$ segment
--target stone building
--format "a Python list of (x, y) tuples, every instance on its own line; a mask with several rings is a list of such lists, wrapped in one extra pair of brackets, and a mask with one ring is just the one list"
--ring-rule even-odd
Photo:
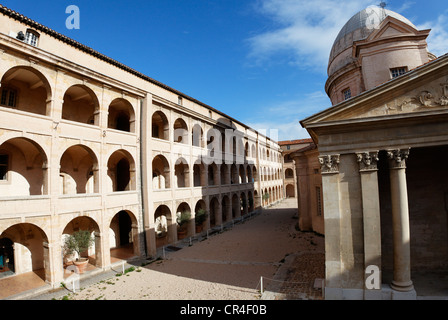
[[(64, 236), (81, 229), (91, 231), (95, 239), (94, 245), (89, 251), (90, 263), (103, 271), (111, 267), (117, 247), (127, 252), (126, 257), (155, 257), (160, 247), (176, 243), (180, 238), (196, 235), (194, 217), (201, 207), (209, 213), (204, 230), (238, 219), (262, 206), (283, 198), (282, 157), (278, 143), (219, 111), (20, 14), (0, 5), (0, 68), (1, 90), (0, 113), (0, 245), (2, 256), (8, 258), (7, 270), (14, 275), (30, 272), (39, 273), (47, 283), (57, 287), (64, 279), (67, 261), (62, 248)], [(186, 235), (178, 234), (177, 215), (183, 212), (191, 212)]]
[(326, 265), (325, 295), (327, 299), (415, 299), (421, 295), (448, 296), (448, 275), (447, 184), (447, 170), (443, 164), (448, 155), (448, 130), (446, 124), (448, 113), (448, 55), (436, 57), (428, 51), (426, 41), (431, 30), (419, 30), (403, 16), (383, 8), (367, 8), (354, 15), (341, 30), (332, 48), (328, 68), (328, 80), (325, 87), (333, 106), (300, 122), (307, 129), (318, 149), (321, 166), (324, 205)]
[(278, 142), (283, 151), (284, 161), (284, 165), (285, 197), (297, 197), (298, 205), (298, 226), (301, 231), (313, 231), (324, 235), (324, 223), (322, 193), (322, 183), (318, 158), (318, 150), (312, 139), (298, 139), (300, 140), (280, 141)]

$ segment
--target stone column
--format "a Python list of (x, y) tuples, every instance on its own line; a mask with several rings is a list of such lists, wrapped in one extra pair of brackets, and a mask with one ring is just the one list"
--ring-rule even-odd
[[(378, 151), (366, 152), (356, 154), (359, 165), (359, 169), (361, 182), (361, 188), (363, 219), (364, 243), (364, 265), (366, 269), (370, 266), (376, 267), (381, 270), (381, 232), (379, 194), (377, 169), (378, 155)], [(371, 288), (366, 288), (364, 295), (364, 299), (381, 299), (381, 271), (380, 272), (377, 287)], [(365, 282), (369, 275), (365, 272)]]
[(409, 154), (409, 149), (403, 150), (398, 149), (387, 151), (389, 161), (391, 194), (393, 233), (393, 251), (394, 249), (393, 262), (394, 267), (393, 274), (393, 278), (391, 286), (394, 290), (405, 292), (413, 290), (413, 284), (411, 278), (410, 247), (410, 236), (409, 215), (406, 176), (406, 160)]
[(318, 157), (321, 166), (325, 220), (325, 245), (326, 259), (325, 263), (326, 267), (325, 276), (325, 298), (328, 300), (339, 300), (343, 298), (342, 287), (342, 272), (343, 268), (341, 260), (341, 237), (340, 233), (341, 223), (340, 198), (339, 155), (327, 155)]

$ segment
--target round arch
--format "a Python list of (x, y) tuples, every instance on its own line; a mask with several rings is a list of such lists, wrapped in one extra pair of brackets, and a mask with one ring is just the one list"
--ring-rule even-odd
[[(103, 266), (102, 265), (101, 256), (101, 252), (102, 242), (100, 229), (98, 224), (93, 218), (86, 216), (78, 216), (69, 221), (65, 226), (62, 232), (61, 239), (62, 237), (62, 244), (63, 244), (67, 236), (81, 230), (85, 231), (89, 231), (91, 235), (95, 240), (93, 245), (83, 253), (81, 253), (81, 256), (89, 258), (89, 264), (99, 267)], [(64, 262), (65, 267), (70, 266), (77, 257), (76, 254), (69, 254), (63, 250)]]
[(99, 121), (99, 101), (93, 90), (87, 86), (82, 84), (75, 84), (68, 88), (64, 94), (62, 110), (62, 119), (66, 120), (99, 126)]
[(1, 106), (13, 108), (23, 111), (49, 116), (51, 112), (52, 89), (46, 77), (41, 72), (34, 68), (29, 66), (16, 66), (6, 71), (1, 80), (1, 95), (2, 97)]
[(89, 147), (77, 144), (67, 148), (60, 158), (60, 188), (61, 194), (72, 194), (95, 193), (99, 193), (99, 182), (98, 161), (96, 155)]
[(47, 155), (41, 146), (36, 142), (30, 139), (21, 137), (16, 137), (3, 142), (0, 146), (0, 181), (9, 183), (0, 183), (0, 194), (11, 196), (43, 195), (48, 194), (48, 160)]
[(165, 140), (169, 140), (169, 122), (167, 116), (161, 111), (155, 111), (152, 116), (152, 138), (156, 138)]
[(49, 241), (47, 235), (40, 227), (35, 224), (29, 223), (19, 223), (8, 226), (0, 235), (0, 252), (1, 260), (4, 270), (16, 275), (30, 272), (34, 272), (45, 281), (52, 282), (50, 268), (50, 256), (48, 243)]
[(131, 132), (135, 133), (135, 112), (134, 108), (131, 103), (127, 100), (123, 98), (116, 98), (110, 103), (108, 111), (108, 128), (114, 129), (127, 132)]
[(181, 118), (177, 118), (174, 123), (173, 125), (174, 133), (174, 142), (185, 144), (188, 144), (188, 135), (189, 137), (188, 131), (189, 133), (188, 127), (185, 121)]
[(170, 188), (170, 168), (168, 160), (162, 155), (156, 155), (152, 161), (153, 181), (153, 189), (155, 190), (166, 189)]
[(108, 170), (107, 174), (110, 179), (112, 186), (107, 189), (114, 192), (119, 191), (125, 191), (136, 190), (136, 172), (135, 161), (132, 155), (128, 151), (121, 149), (113, 152), (109, 157), (107, 165)]
[(138, 226), (138, 222), (134, 214), (128, 210), (121, 210), (113, 216), (109, 224), (109, 243), (111, 259), (125, 259), (140, 255), (139, 249)]
[(155, 224), (156, 238), (156, 247), (160, 247), (166, 245), (175, 241), (176, 237), (174, 232), (176, 232), (175, 223), (172, 216), (170, 208), (166, 205), (163, 204), (158, 206), (154, 213)]

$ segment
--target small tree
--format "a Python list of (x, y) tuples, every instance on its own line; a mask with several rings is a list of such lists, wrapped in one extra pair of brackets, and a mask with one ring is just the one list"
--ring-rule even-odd
[(81, 253), (89, 249), (94, 243), (94, 239), (88, 230), (79, 230), (68, 236), (65, 240), (64, 246), (67, 254), (71, 254), (75, 252), (78, 254), (77, 261), (81, 258)]
[(195, 222), (196, 226), (202, 226), (202, 225), (206, 219), (207, 219), (208, 215), (205, 209), (200, 208), (196, 213), (195, 218)]
[(182, 212), (177, 214), (177, 222), (179, 226), (180, 229), (183, 230), (185, 229), (185, 226), (191, 218), (191, 214), (190, 211), (184, 211)]

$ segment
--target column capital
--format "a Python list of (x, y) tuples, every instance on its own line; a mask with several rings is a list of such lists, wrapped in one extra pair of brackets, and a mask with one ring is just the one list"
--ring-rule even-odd
[(406, 149), (401, 149), (387, 150), (387, 156), (389, 160), (390, 168), (393, 169), (402, 169), (406, 168), (406, 161), (409, 156), (410, 151), (410, 147)]
[(339, 171), (340, 155), (338, 154), (334, 155), (329, 155), (319, 156), (319, 162), (321, 166), (321, 173), (324, 174), (335, 173), (339, 173)]
[(377, 162), (379, 161), (378, 155), (379, 151), (373, 151), (369, 152), (362, 152), (356, 153), (357, 159), (358, 165), (359, 163), (359, 169), (361, 172), (370, 171), (374, 171), (378, 170), (377, 166)]

